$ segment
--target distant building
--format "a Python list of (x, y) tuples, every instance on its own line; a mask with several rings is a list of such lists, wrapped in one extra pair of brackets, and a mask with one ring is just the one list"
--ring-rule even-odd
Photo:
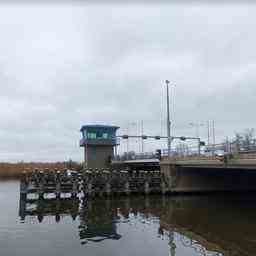
[(82, 134), (82, 138), (80, 141), (80, 146), (84, 148), (84, 159), (85, 165), (89, 168), (100, 168), (109, 167), (112, 159), (114, 155), (114, 148), (119, 145), (119, 141), (116, 137), (116, 132), (119, 128), (118, 126), (98, 125), (83, 125), (80, 130)]

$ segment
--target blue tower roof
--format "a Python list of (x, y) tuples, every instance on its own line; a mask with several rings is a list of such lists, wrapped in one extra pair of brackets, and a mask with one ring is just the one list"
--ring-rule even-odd
[(97, 128), (101, 129), (112, 130), (116, 130), (120, 128), (121, 127), (116, 126), (106, 125), (90, 124), (91, 125), (83, 125), (80, 130), (82, 133), (82, 131), (87, 129), (88, 128), (93, 128), (97, 129)]

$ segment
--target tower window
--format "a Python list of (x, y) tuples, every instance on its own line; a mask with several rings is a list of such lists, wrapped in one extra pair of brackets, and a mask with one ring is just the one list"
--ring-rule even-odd
[(108, 139), (108, 134), (107, 133), (103, 133), (102, 138), (104, 139)]
[(88, 140), (89, 139), (96, 139), (97, 138), (96, 133), (87, 133)]

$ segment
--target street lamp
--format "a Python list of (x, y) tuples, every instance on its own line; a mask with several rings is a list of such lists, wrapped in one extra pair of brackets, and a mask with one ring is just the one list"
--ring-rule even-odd
[[(136, 126), (136, 123), (134, 122), (129, 122), (127, 125), (127, 135), (129, 136), (129, 126)], [(127, 154), (129, 151), (129, 137), (127, 139)]]
[(195, 122), (196, 123), (191, 122), (191, 123), (188, 124), (192, 127), (195, 127), (196, 131), (196, 137), (199, 137), (199, 127), (201, 127), (205, 125), (203, 123)]
[(168, 157), (170, 157), (171, 151), (171, 126), (170, 115), (169, 98), (169, 85), (170, 81), (168, 80), (165, 81), (166, 85), (167, 101), (167, 131), (168, 147)]

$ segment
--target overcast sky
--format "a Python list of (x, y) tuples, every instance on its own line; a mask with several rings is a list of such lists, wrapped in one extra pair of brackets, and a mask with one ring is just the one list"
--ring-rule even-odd
[[(246, 128), (256, 127), (254, 112), (256, 97), (256, 33), (256, 5), (244, 4), (216, 4), (212, 5), (200, 4), (164, 4), (144, 6), (142, 4), (120, 5), (114, 4), (64, 5), (0, 5), (0, 118), (0, 161), (51, 161), (72, 159), (81, 161), (84, 155), (79, 145), (81, 125), (89, 123), (111, 124), (121, 126), (119, 133), (126, 133), (128, 124), (130, 133), (138, 133), (139, 127), (131, 124), (144, 119), (145, 134), (166, 134), (165, 79), (171, 80), (171, 101), (172, 135), (195, 135), (195, 129), (188, 124), (198, 122), (205, 124), (207, 120), (215, 120), (217, 142), (221, 141), (227, 136), (231, 137), (237, 131), (242, 131)], [(200, 136), (206, 139), (207, 131), (206, 125), (199, 129)], [(146, 149), (150, 150), (153, 144), (148, 142)]]

